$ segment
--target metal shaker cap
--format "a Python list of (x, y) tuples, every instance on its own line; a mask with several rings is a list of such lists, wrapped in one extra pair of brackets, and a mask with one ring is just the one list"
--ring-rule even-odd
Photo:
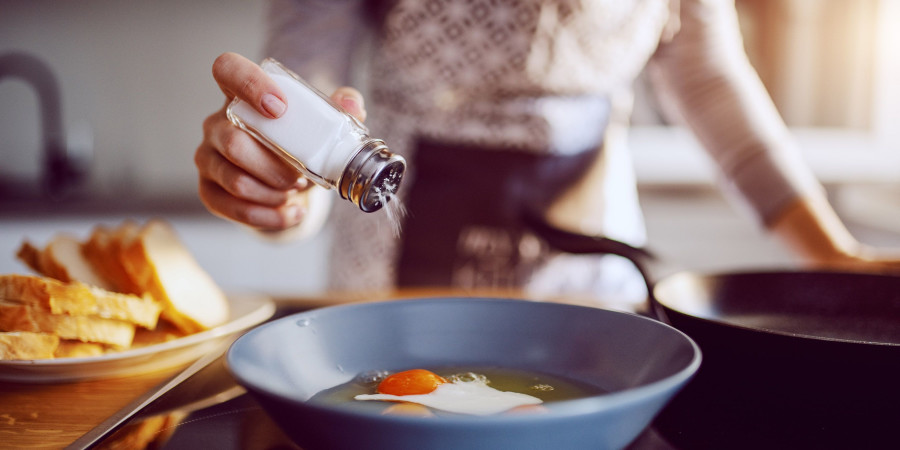
[(380, 209), (393, 198), (400, 186), (406, 167), (406, 162), (404, 158), (390, 152), (383, 141), (377, 139), (373, 139), (366, 142), (353, 158), (344, 171), (338, 184), (338, 189), (341, 196), (357, 205), (363, 212), (373, 212)]

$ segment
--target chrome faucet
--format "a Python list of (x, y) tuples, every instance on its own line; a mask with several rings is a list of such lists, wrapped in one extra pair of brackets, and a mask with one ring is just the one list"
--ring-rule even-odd
[(64, 198), (72, 189), (83, 181), (87, 174), (87, 165), (69, 156), (62, 120), (61, 97), (60, 87), (57, 78), (48, 64), (35, 56), (27, 53), (14, 51), (0, 55), (0, 82), (7, 77), (16, 77), (30, 84), (35, 91), (39, 101), (43, 154), (41, 181), (43, 194), (52, 199)]

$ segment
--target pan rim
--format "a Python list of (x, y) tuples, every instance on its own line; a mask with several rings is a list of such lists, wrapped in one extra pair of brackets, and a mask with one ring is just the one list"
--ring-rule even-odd
[(294, 396), (263, 386), (234, 369), (234, 351), (244, 342), (280, 322), (294, 322), (323, 313), (332, 314), (345, 310), (393, 304), (400, 302), (414, 301), (423, 304), (427, 302), (496, 302), (521, 303), (533, 305), (551, 305), (555, 308), (571, 308), (604, 311), (608, 313), (627, 315), (665, 328), (686, 342), (691, 350), (691, 360), (677, 371), (656, 381), (588, 397), (554, 402), (554, 408), (546, 413), (538, 415), (450, 416), (441, 417), (441, 426), (454, 427), (458, 426), (473, 427), (536, 423), (585, 417), (611, 410), (633, 402), (646, 401), (686, 383), (693, 377), (701, 366), (702, 354), (700, 347), (690, 336), (669, 324), (641, 315), (623, 311), (579, 305), (524, 299), (496, 297), (463, 297), (438, 296), (430, 297), (405, 298), (400, 300), (380, 301), (329, 306), (286, 316), (255, 328), (237, 339), (230, 347), (226, 357), (226, 364), (236, 380), (250, 391), (255, 391), (283, 402), (300, 404), (311, 412), (365, 420), (386, 421), (401, 424), (427, 424), (431, 427), (435, 423), (427, 418), (399, 416), (379, 416), (366, 412), (311, 403)]
[[(702, 271), (682, 270), (666, 275), (654, 283), (652, 287), (652, 302), (656, 308), (663, 308), (664, 314), (671, 311), (678, 313), (693, 320), (697, 320), (709, 325), (740, 330), (747, 332), (828, 343), (838, 343), (858, 346), (891, 348), (900, 346), (900, 342), (893, 342), (818, 335), (809, 333), (789, 331), (737, 323), (723, 318), (717, 318), (707, 314), (699, 314), (688, 310), (681, 305), (674, 305), (672, 301), (667, 301), (658, 294), (662, 287), (667, 287), (667, 283), (677, 282), (679, 277), (690, 277), (696, 280), (711, 281), (718, 279), (738, 277), (805, 276), (831, 275), (861, 277), (874, 279), (885, 278), (900, 280), (900, 275), (883, 273), (860, 272), (823, 268), (813, 269), (769, 267), (728, 271)], [(667, 317), (663, 314), (662, 321), (671, 324)]]

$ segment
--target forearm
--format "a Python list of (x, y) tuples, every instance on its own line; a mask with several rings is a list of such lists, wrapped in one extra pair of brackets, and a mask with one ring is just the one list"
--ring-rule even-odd
[(763, 224), (770, 225), (776, 215), (797, 197), (824, 196), (824, 192), (803, 161), (786, 127), (758, 77), (744, 54), (735, 11), (731, 3), (725, 0), (700, 1), (691, 0), (682, 2), (681, 19), (682, 27), (672, 41), (663, 45), (653, 59), (654, 79), (668, 105), (674, 107), (718, 166), (728, 192), (737, 192)]
[(729, 189), (740, 193), (765, 227), (807, 263), (818, 266), (840, 266), (860, 257), (864, 249), (849, 232), (830, 205), (825, 192), (803, 160), (788, 130), (758, 77), (744, 54), (734, 9), (727, 0), (696, 1), (687, 0), (682, 3), (682, 28), (672, 41), (661, 48), (655, 59), (659, 81), (698, 138), (718, 165)]

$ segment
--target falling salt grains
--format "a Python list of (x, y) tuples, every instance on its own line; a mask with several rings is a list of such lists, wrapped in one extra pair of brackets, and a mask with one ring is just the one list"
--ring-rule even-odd
[(386, 202), (386, 207), (385, 209), (388, 219), (392, 226), (393, 237), (399, 237), (402, 230), (402, 223), (407, 213), (405, 206), (396, 197), (391, 200), (389, 196)]
[(250, 105), (236, 98), (227, 108), (227, 115), (230, 121), (248, 133), (302, 174), (316, 183), (328, 189), (336, 189), (341, 197), (350, 201), (366, 212), (373, 212), (387, 205), (392, 205), (388, 213), (394, 225), (395, 234), (399, 234), (399, 221), (395, 195), (407, 167), (403, 158), (390, 152), (383, 140), (370, 138), (368, 129), (357, 120), (295, 74), (270, 57), (260, 65), (279, 86), (286, 97), (287, 109), (281, 117), (274, 119), (263, 116)]
[(375, 192), (377, 201), (384, 205), (384, 209), (394, 237), (399, 237), (401, 233), (403, 221), (407, 214), (406, 208), (395, 193), (396, 186), (390, 186), (386, 184), (384, 188), (377, 188)]

